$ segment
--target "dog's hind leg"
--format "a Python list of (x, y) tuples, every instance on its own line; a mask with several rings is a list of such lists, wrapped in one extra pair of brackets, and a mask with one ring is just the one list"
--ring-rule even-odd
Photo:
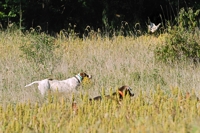
[(50, 88), (50, 84), (48, 79), (44, 79), (46, 80), (43, 80), (39, 83), (38, 88), (43, 96), (44, 96), (44, 95)]

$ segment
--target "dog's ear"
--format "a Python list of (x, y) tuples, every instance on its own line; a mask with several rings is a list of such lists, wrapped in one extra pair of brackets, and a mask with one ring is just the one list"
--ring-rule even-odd
[(81, 72), (80, 75), (82, 78), (86, 77), (88, 75), (84, 72)]
[(127, 86), (123, 86), (119, 88), (117, 89), (122, 92), (126, 90)]

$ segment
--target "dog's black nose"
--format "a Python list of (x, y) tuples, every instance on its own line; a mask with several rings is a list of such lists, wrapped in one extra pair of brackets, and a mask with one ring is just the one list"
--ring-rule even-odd
[(134, 96), (134, 93), (131, 92), (130, 95), (131, 97)]

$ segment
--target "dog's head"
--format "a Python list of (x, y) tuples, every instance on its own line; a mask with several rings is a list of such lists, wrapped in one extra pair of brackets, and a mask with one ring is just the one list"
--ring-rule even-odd
[(74, 77), (79, 81), (77, 82), (81, 83), (84, 79), (85, 78), (91, 79), (92, 77), (92, 76), (85, 73), (86, 72), (82, 72), (78, 74)]
[(82, 80), (86, 77), (90, 79), (92, 78), (92, 76), (85, 73), (86, 72), (81, 72), (80, 75), (82, 79)]
[(128, 86), (125, 85), (123, 86), (119, 88), (118, 87), (118, 91), (120, 99), (123, 99), (124, 96), (128, 96), (133, 97), (134, 95), (134, 93), (133, 93), (131, 88)]

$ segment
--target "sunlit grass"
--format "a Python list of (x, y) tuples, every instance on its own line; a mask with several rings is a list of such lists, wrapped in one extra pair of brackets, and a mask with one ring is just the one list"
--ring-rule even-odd
[[(94, 132), (187, 132), (200, 132), (199, 124), (199, 102), (195, 96), (199, 96), (199, 82), (200, 78), (199, 73), (199, 65), (195, 66), (189, 62), (182, 62), (178, 64), (168, 65), (155, 61), (153, 51), (157, 45), (164, 45), (167, 34), (157, 36), (145, 35), (137, 38), (133, 37), (122, 37), (122, 36), (110, 38), (80, 39), (76, 38), (72, 39), (58, 36), (55, 41), (55, 45), (61, 45), (60, 49), (56, 49), (53, 53), (64, 56), (55, 64), (48, 64), (49, 67), (55, 67), (50, 74), (47, 67), (46, 72), (44, 68), (35, 64), (22, 57), (22, 51), (18, 48), (25, 43), (30, 44), (34, 34), (27, 33), (23, 35), (16, 32), (11, 33), (1, 32), (0, 35), (0, 94), (0, 117), (1, 121), (0, 132)], [(73, 95), (78, 105), (78, 115), (74, 114), (71, 106), (72, 102), (72, 94), (58, 94), (51, 96), (42, 97), (35, 86), (28, 88), (23, 87), (28, 83), (46, 78), (60, 79), (61, 80), (75, 75), (82, 71), (92, 75), (92, 80), (85, 79), (82, 84), (78, 89), (78, 94)], [(129, 85), (133, 90), (135, 94), (134, 98), (130, 100), (125, 100), (120, 107), (116, 102), (106, 100), (101, 102), (96, 102), (92, 104), (88, 103), (88, 98), (100, 95), (103, 91), (107, 94), (114, 91), (122, 85)]]
[(11, 104), (7, 104), (5, 108), (1, 106), (0, 112), (1, 124), (0, 132), (66, 132), (64, 131), (73, 132), (182, 132), (191, 132), (189, 131), (199, 132), (200, 128), (198, 127), (199, 123), (199, 119), (200, 109), (199, 103), (194, 93), (183, 94), (179, 88), (171, 88), (170, 95), (166, 94), (159, 86), (155, 88), (155, 92), (146, 92), (140, 91), (138, 96), (130, 100), (128, 98), (123, 101), (121, 105), (118, 105), (115, 101), (105, 99), (101, 102), (97, 102), (89, 103), (86, 97), (82, 99), (83, 104), (78, 104), (78, 113), (76, 114), (73, 113), (70, 102), (66, 102), (64, 99), (60, 100), (57, 100), (56, 96), (53, 97), (53, 101), (51, 100), (46, 103), (41, 104), (35, 103), (18, 103), (15, 105)]

